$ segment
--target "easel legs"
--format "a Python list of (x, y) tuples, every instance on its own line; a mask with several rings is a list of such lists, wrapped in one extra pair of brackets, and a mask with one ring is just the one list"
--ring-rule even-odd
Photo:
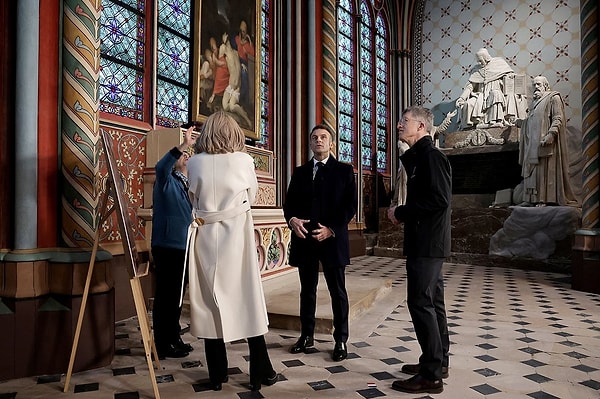
[(157, 367), (160, 371), (160, 363), (158, 358), (157, 351), (152, 336), (150, 328), (150, 323), (139, 278), (135, 277), (130, 280), (135, 305), (137, 313), (144, 346), (145, 354), (154, 391), (155, 398), (160, 399), (160, 395), (157, 383), (152, 358), (153, 354)]

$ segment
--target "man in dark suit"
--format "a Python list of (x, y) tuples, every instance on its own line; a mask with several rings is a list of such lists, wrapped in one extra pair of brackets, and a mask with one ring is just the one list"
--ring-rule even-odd
[(309, 135), (310, 147), (315, 157), (305, 164), (296, 168), (291, 179), (283, 208), (285, 218), (292, 231), (289, 264), (298, 268), (301, 287), (300, 300), (300, 314), (302, 329), (300, 338), (290, 349), (291, 353), (306, 352), (307, 348), (314, 345), (315, 312), (320, 261), (332, 302), (335, 347), (332, 356), (333, 360), (340, 361), (347, 357), (348, 321), (348, 298), (345, 286), (345, 266), (350, 263), (349, 254), (348, 224), (355, 214), (357, 205), (356, 187), (353, 166), (337, 161), (331, 153), (335, 136), (332, 130), (326, 125), (316, 125)]

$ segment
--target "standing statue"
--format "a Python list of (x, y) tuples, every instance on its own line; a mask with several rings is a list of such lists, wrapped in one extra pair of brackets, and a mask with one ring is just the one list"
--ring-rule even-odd
[(462, 93), (456, 101), (456, 106), (459, 110), (459, 126), (461, 131), (473, 128), (501, 127), (506, 125), (510, 125), (516, 114), (518, 100), (516, 94), (506, 95), (504, 88), (504, 78), (514, 78), (514, 72), (510, 65), (501, 57), (491, 57), (487, 49), (483, 48), (476, 51), (476, 59), (478, 64), (471, 73), (469, 80)]
[(573, 192), (568, 175), (569, 167), (568, 147), (566, 133), (566, 120), (564, 110), (564, 103), (559, 93), (550, 90), (548, 80), (542, 76), (538, 76), (533, 79), (533, 101), (527, 119), (516, 119), (516, 125), (521, 128), (521, 136), (519, 144), (519, 163), (522, 167), (523, 185), (523, 201), (520, 206), (571, 205), (578, 204)]

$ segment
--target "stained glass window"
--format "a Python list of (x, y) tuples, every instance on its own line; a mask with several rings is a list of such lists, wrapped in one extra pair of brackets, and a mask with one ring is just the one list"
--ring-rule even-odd
[[(338, 19), (337, 23), (338, 45), (338, 116), (340, 141), (339, 145), (340, 159), (352, 163), (366, 171), (389, 173), (389, 78), (388, 63), (389, 34), (382, 8), (375, 9), (371, 5), (372, 0), (361, 0), (358, 27), (359, 40), (354, 40), (353, 15), (353, 2), (349, 0), (339, 0), (338, 5)], [(357, 148), (355, 142), (360, 145), (360, 160), (356, 155)], [(357, 127), (361, 137), (356, 132)], [(356, 107), (360, 107), (359, 113)]]
[(377, 153), (377, 171), (384, 172), (388, 171), (389, 162), (388, 129), (389, 120), (388, 103), (389, 94), (388, 67), (388, 33), (383, 17), (379, 15), (376, 21), (375, 52), (376, 74), (376, 110), (377, 114), (376, 123)]
[(271, 48), (272, 50), (271, 39), (272, 22), (271, 13), (271, 5), (269, 0), (261, 0), (261, 62), (260, 66), (261, 70), (260, 115), (260, 139), (256, 142), (256, 146), (267, 149), (273, 149), (271, 125), (272, 104), (270, 103), (271, 93), (270, 89), (271, 85), (269, 84), (271, 77)]
[(138, 120), (143, 120), (144, 114), (143, 104), (145, 59), (145, 51), (144, 42), (146, 29), (145, 18), (144, 0), (130, 0), (126, 1), (110, 0), (104, 0), (100, 20), (100, 46), (101, 54), (99, 80), (100, 111)]
[(158, 11), (157, 44), (157, 67), (156, 110), (157, 124), (164, 126), (176, 126), (189, 120), (190, 91), (190, 63), (191, 33), (191, 0), (158, 0), (157, 7)]
[(361, 134), (362, 168), (366, 170), (371, 170), (373, 162), (373, 122), (372, 99), (374, 98), (373, 91), (373, 70), (372, 49), (373, 45), (372, 34), (372, 22), (370, 13), (364, 0), (360, 5), (361, 11), (360, 38), (360, 75), (361, 83), (360, 90), (361, 100), (360, 125)]
[(354, 48), (355, 37), (352, 22), (354, 20), (352, 4), (349, 0), (340, 0), (338, 6), (337, 30), (338, 34), (338, 93), (339, 147), (338, 156), (341, 161), (350, 163), (357, 167), (357, 162), (354, 143), (356, 136), (354, 117), (356, 113), (355, 81), (354, 58), (355, 51)]

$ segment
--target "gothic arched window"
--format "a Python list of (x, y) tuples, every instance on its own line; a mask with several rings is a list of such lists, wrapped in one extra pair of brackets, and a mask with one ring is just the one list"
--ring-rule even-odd
[[(155, 3), (149, 0), (103, 0), (100, 20), (101, 51), (99, 85), (100, 111), (121, 117), (153, 124), (152, 118), (156, 117), (156, 124), (164, 126), (176, 126), (189, 120), (190, 84), (191, 14), (193, 0), (156, 0), (157, 18), (156, 27), (148, 8)], [(156, 54), (156, 66), (152, 68), (152, 54)], [(156, 84), (153, 83), (152, 69), (156, 70)], [(154, 32), (157, 38), (156, 47), (152, 47)]]
[(389, 79), (389, 32), (383, 9), (376, 10), (368, 0), (361, 0), (359, 7), (360, 11), (357, 15), (352, 0), (340, 0), (338, 4), (337, 17), (338, 57), (338, 92), (339, 156), (340, 160), (353, 164), (355, 168), (361, 168), (368, 173), (389, 173), (390, 150), (389, 146), (390, 128), (389, 110), (390, 102)]

